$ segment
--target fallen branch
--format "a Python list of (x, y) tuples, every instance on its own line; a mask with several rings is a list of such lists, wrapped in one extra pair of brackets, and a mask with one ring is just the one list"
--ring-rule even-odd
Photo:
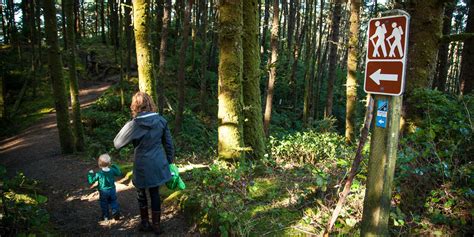
[(340, 212), (345, 202), (345, 200), (350, 191), (351, 186), (354, 178), (358, 171), (361, 162), (363, 157), (361, 153), (367, 139), (369, 130), (373, 115), (372, 112), (373, 112), (374, 102), (373, 98), (369, 94), (369, 98), (366, 112), (365, 117), (364, 127), (362, 128), (361, 135), (355, 157), (351, 167), (351, 169), (345, 183), (343, 191), (339, 195), (339, 199), (337, 204), (333, 212), (330, 220), (326, 227), (326, 230), (324, 234), (325, 237), (329, 235)]

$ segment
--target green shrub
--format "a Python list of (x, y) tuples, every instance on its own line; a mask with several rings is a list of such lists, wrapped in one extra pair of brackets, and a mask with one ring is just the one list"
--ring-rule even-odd
[(26, 178), (21, 172), (11, 179), (6, 177), (6, 168), (0, 165), (0, 208), (3, 212), (0, 212), (0, 235), (4, 236), (33, 235), (38, 235), (43, 236), (54, 233), (49, 218), (49, 214), (44, 208), (44, 204), (48, 201), (47, 197), (40, 194), (37, 181)]

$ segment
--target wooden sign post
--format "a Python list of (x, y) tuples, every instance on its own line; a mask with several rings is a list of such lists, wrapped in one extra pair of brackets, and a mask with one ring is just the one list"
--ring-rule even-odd
[(364, 90), (368, 93), (374, 94), (375, 106), (374, 118), (375, 124), (371, 138), (370, 151), (366, 189), (361, 227), (361, 236), (388, 236), (388, 222), (390, 211), (391, 193), (397, 153), (402, 102), (402, 96), (404, 87), (409, 27), (409, 14), (400, 10), (393, 10), (382, 14), (382, 17), (369, 20), (366, 73), (364, 85)]

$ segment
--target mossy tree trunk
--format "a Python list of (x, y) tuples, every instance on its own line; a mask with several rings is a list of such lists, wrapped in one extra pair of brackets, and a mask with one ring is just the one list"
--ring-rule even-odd
[(260, 86), (260, 64), (258, 34), (258, 0), (250, 0), (244, 1), (243, 8), (243, 34), (242, 38), (243, 46), (243, 82), (244, 122), (243, 126), (245, 146), (253, 149), (250, 153), (251, 157), (258, 159), (263, 157), (265, 153), (264, 135), (262, 117)]
[(269, 65), (270, 70), (267, 88), (266, 102), (265, 106), (264, 119), (264, 132), (267, 137), (269, 136), (269, 128), (271, 119), (272, 105), (274, 89), (276, 78), (276, 65), (278, 58), (278, 46), (279, 24), (279, 0), (274, 0), (273, 5), (273, 17), (271, 35), (271, 57)]
[(188, 0), (184, 15), (183, 25), (182, 40), (179, 55), (178, 81), (178, 103), (175, 120), (175, 124), (174, 131), (175, 135), (179, 134), (182, 128), (184, 107), (185, 99), (185, 81), (186, 59), (186, 52), (188, 44), (189, 33), (190, 27), (190, 19), (192, 6), (194, 1), (192, 0)]
[(171, 0), (165, 0), (164, 2), (163, 15), (162, 23), (161, 40), (160, 45), (159, 68), (159, 75), (157, 83), (158, 94), (159, 98), (158, 103), (158, 108), (161, 114), (163, 112), (164, 106), (163, 83), (166, 74), (165, 69), (167, 47), (167, 43), (170, 23), (171, 15)]
[(423, 88), (428, 88), (430, 85), (430, 81), (435, 74), (439, 41), (442, 34), (441, 30), (443, 20), (444, 0), (431, 0), (421, 1), (411, 0), (406, 3), (405, 8), (411, 15), (410, 25), (407, 67), (406, 68), (406, 79), (404, 105), (402, 116), (402, 126), (407, 129), (406, 122), (416, 122), (418, 113), (413, 108), (414, 101), (410, 100), (411, 95), (416, 89)]
[[(449, 65), (448, 61), (449, 49), (450, 42), (442, 42), (439, 48), (438, 53), (438, 57), (437, 72), (433, 84), (433, 88), (437, 88), (440, 91), (445, 91), (446, 82), (448, 73)], [(452, 0), (446, 5), (444, 15), (442, 33), (444, 35), (449, 35), (451, 32), (451, 23), (455, 7), (456, 1)]]
[(157, 101), (157, 97), (155, 87), (155, 81), (153, 75), (152, 51), (151, 47), (149, 29), (150, 31), (150, 5), (150, 0), (133, 0), (133, 12), (134, 30), (135, 36), (136, 54), (138, 67), (139, 85), (139, 90), (146, 93), (152, 97), (155, 102)]
[(336, 78), (337, 60), (337, 56), (339, 37), (339, 29), (342, 10), (342, 0), (333, 0), (334, 4), (332, 20), (330, 44), (329, 60), (328, 77), (327, 92), (325, 112), (325, 117), (330, 117), (332, 114), (333, 105), (334, 83)]
[(83, 126), (81, 120), (81, 115), (79, 97), (78, 82), (76, 72), (75, 50), (76, 46), (75, 40), (74, 19), (74, 0), (64, 0), (65, 4), (65, 12), (67, 24), (67, 39), (69, 47), (67, 52), (69, 75), (69, 81), (71, 102), (73, 121), (73, 131), (75, 139), (75, 146), (78, 151), (84, 151), (84, 135)]
[(356, 78), (358, 53), (360, 16), (360, 12), (361, 0), (350, 0), (351, 8), (350, 22), (349, 41), (349, 48), (347, 64), (346, 96), (346, 116), (345, 133), (345, 137), (346, 143), (350, 143), (354, 141), (355, 137), (354, 131), (355, 123), (355, 116), (357, 101), (357, 76)]
[[(474, 88), (474, 36), (464, 40), (464, 45), (462, 54), (461, 69), (460, 80), (460, 84), (462, 94), (467, 94), (472, 92)], [(466, 26), (465, 33), (474, 33), (474, 0), (470, 0), (468, 5), (469, 9), (468, 17)]]
[(311, 75), (310, 61), (312, 61), (313, 55), (314, 40), (316, 37), (314, 33), (312, 25), (313, 19), (313, 9), (312, 11), (313, 1), (309, 0), (305, 3), (307, 4), (306, 9), (307, 9), (306, 16), (310, 16), (304, 21), (308, 21), (308, 27), (307, 34), (305, 40), (306, 49), (305, 52), (305, 60), (304, 58), (305, 65), (304, 82), (305, 80), (303, 103), (303, 124), (306, 128), (308, 125), (309, 117), (309, 113), (311, 105), (311, 100), (313, 88), (313, 81)]
[(53, 0), (43, 0), (44, 15), (45, 23), (45, 29), (48, 48), (48, 61), (51, 81), (56, 112), (56, 117), (60, 141), (61, 151), (66, 154), (74, 152), (74, 142), (71, 130), (69, 124), (69, 119), (67, 99), (65, 89), (65, 85), (63, 79), (61, 57), (59, 49), (57, 32), (56, 9)]
[(243, 104), (242, 91), (242, 18), (242, 1), (238, 0), (228, 0), (221, 2), (218, 6), (219, 16), (218, 20), (219, 26), (219, 30), (218, 34), (219, 40), (219, 58), (218, 81), (218, 156), (222, 159), (238, 159), (243, 157), (243, 151), (242, 102)]

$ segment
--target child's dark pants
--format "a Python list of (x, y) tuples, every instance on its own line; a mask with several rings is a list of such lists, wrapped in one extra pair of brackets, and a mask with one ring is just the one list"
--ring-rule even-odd
[(113, 215), (119, 212), (119, 206), (117, 201), (116, 190), (115, 188), (112, 188), (110, 189), (99, 190), (100, 197), (99, 202), (100, 200), (100, 206), (102, 210), (102, 216), (105, 218), (110, 218), (109, 211), (109, 204), (112, 210), (112, 215)]

